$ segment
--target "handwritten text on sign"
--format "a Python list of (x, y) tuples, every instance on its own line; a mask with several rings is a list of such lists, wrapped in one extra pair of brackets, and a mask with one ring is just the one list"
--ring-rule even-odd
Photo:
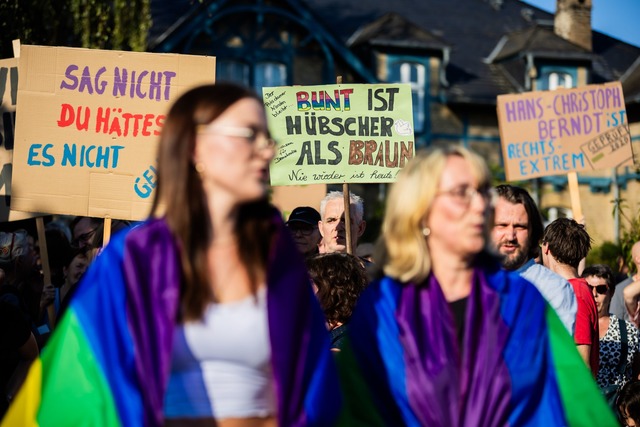
[(12, 201), (12, 208), (29, 211), (133, 219), (144, 219), (148, 213), (157, 179), (155, 164), (157, 143), (170, 103), (186, 90), (199, 84), (213, 83), (215, 74), (215, 59), (186, 55), (172, 55), (31, 46), (23, 46), (20, 60), (19, 113), (16, 128), (17, 143), (14, 155), (14, 174), (20, 181), (19, 190)]
[(508, 180), (524, 179), (587, 170), (601, 169), (632, 164), (633, 158), (622, 89), (619, 82), (600, 85), (591, 85), (573, 89), (559, 89), (554, 91), (530, 92), (517, 95), (502, 95), (498, 97), (498, 115), (504, 161)]
[(410, 85), (342, 85), (279, 87), (263, 89), (264, 100), (272, 136), (278, 141), (277, 152), (271, 166), (271, 184), (276, 185), (299, 185), (321, 183), (394, 182), (398, 172), (414, 154), (414, 141), (412, 119), (412, 103)]

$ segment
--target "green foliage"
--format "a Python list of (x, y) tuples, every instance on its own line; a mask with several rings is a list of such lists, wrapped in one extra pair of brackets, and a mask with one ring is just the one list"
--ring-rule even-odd
[(68, 0), (1, 0), (0, 5), (0, 35), (0, 58), (6, 58), (13, 57), (12, 40), (19, 39), (24, 44), (55, 45), (67, 45), (72, 46), (71, 39), (72, 34), (69, 13)]
[(631, 249), (634, 243), (640, 241), (640, 211), (638, 207), (630, 208), (626, 203), (626, 199), (618, 199), (613, 201), (614, 205), (613, 212), (619, 212), (620, 218), (620, 248), (624, 257), (625, 263), (631, 270), (633, 272), (635, 267), (631, 255)]
[(63, 46), (123, 50), (146, 51), (148, 31), (151, 25), (150, 0), (0, 0), (0, 58), (13, 57), (12, 40), (19, 38), (22, 44), (35, 44), (49, 46)]
[(621, 253), (620, 247), (614, 243), (606, 241), (600, 245), (592, 248), (588, 254), (586, 260), (586, 266), (597, 264), (604, 264), (610, 267), (614, 272), (618, 273), (619, 271), (618, 258)]
[(74, 33), (80, 38), (82, 47), (104, 49), (145, 51), (147, 34), (151, 24), (150, 11), (150, 0), (115, 0), (111, 1), (103, 0), (69, 0), (74, 26)]

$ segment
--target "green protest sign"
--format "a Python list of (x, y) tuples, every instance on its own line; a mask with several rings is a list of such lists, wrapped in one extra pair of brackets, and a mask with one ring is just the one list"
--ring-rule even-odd
[(271, 185), (301, 185), (321, 183), (375, 183), (394, 182), (398, 173), (414, 155), (415, 148), (413, 129), (411, 88), (406, 84), (338, 84), (317, 86), (272, 87), (263, 89), (263, 96), (272, 137), (278, 142), (276, 155), (271, 165)]

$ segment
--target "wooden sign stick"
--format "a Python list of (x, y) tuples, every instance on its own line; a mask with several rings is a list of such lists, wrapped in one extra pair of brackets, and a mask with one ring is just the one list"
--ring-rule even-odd
[(104, 218), (103, 233), (103, 247), (105, 247), (109, 241), (110, 239), (112, 222), (110, 217), (108, 216)]
[(578, 180), (576, 172), (569, 172), (567, 175), (570, 195), (573, 214), (573, 218), (579, 223), (584, 225), (584, 217), (582, 211)]
[[(353, 254), (352, 245), (351, 225), (350, 210), (350, 192), (348, 183), (343, 183), (343, 194), (344, 206), (345, 228), (345, 235), (347, 254)], [(342, 84), (342, 76), (336, 76), (336, 84)]]
[(348, 183), (343, 183), (343, 196), (344, 202), (345, 232), (346, 246), (348, 255), (353, 253), (352, 246), (351, 226), (350, 209), (350, 192)]
[[(51, 272), (49, 262), (48, 252), (46, 240), (46, 236), (44, 222), (42, 217), (36, 217), (36, 222), (41, 262), (43, 274), (44, 286), (51, 285)], [(56, 316), (54, 304), (52, 303), (47, 306), (47, 310), (49, 322), (51, 329), (55, 324), (56, 320)]]

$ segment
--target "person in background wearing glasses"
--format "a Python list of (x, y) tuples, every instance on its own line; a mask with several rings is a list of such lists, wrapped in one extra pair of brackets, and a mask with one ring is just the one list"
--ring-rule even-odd
[(613, 282), (613, 273), (607, 265), (597, 264), (585, 268), (582, 274), (593, 294), (598, 311), (599, 321), (599, 367), (597, 377), (597, 383), (603, 389), (614, 385), (620, 388), (632, 379), (637, 379), (640, 372), (640, 354), (639, 331), (632, 322), (619, 319), (616, 315), (609, 312), (610, 304), (615, 288)]
[[(373, 257), (383, 270), (384, 277), (372, 282), (362, 293), (351, 318), (341, 352), (336, 354), (343, 380), (348, 419), (343, 425), (392, 426), (566, 426), (575, 413), (580, 419), (576, 425), (614, 426), (615, 420), (575, 350), (572, 339), (536, 288), (515, 272), (505, 271), (490, 248), (493, 191), (490, 172), (481, 156), (463, 147), (452, 145), (418, 153), (400, 172), (388, 195), (381, 236)], [(572, 373), (560, 399), (557, 369), (559, 353), (568, 355), (560, 365)]]
[(319, 252), (318, 246), (320, 242), (321, 236), (318, 228), (318, 224), (320, 220), (320, 214), (312, 207), (305, 206), (303, 207), (296, 207), (291, 213), (286, 223), (287, 228), (291, 231), (297, 246), (301, 253), (306, 257), (313, 256)]
[(81, 249), (87, 248), (91, 248), (94, 237), (103, 220), (99, 218), (75, 216), (70, 225), (72, 236), (71, 246)]
[[(92, 425), (92, 420), (105, 420), (104, 407), (115, 405), (117, 425), (250, 427), (299, 426), (331, 426), (339, 410), (340, 388), (322, 311), (315, 297), (304, 262), (283, 222), (281, 213), (268, 203), (269, 165), (275, 154), (275, 142), (270, 138), (263, 102), (252, 90), (226, 82), (192, 88), (180, 96), (169, 110), (160, 136), (157, 161), (158, 179), (151, 217), (143, 224), (114, 236), (87, 270), (61, 324), (53, 334), (73, 335), (80, 325), (91, 325), (92, 371), (79, 360), (82, 352), (59, 347), (49, 348), (48, 359), (53, 366), (74, 367), (63, 372), (50, 372), (41, 388), (53, 387), (61, 400), (71, 395), (83, 410), (66, 414), (65, 425)], [(56, 417), (57, 407), (45, 401), (38, 410), (38, 420)], [(78, 376), (83, 383), (107, 382), (107, 391), (99, 387), (80, 387), (74, 380)], [(7, 425), (28, 425), (15, 417), (7, 421)]]
[(597, 376), (599, 359), (599, 341), (598, 314), (594, 298), (586, 280), (579, 277), (578, 268), (580, 261), (586, 257), (591, 247), (591, 239), (583, 225), (570, 218), (558, 218), (545, 228), (542, 239), (541, 254), (544, 265), (570, 282), (576, 296), (577, 309), (574, 339), (578, 350), (587, 365), (592, 371), (594, 378)]
[(491, 235), (492, 241), (497, 251), (503, 256), (502, 263), (503, 268), (510, 271), (516, 271), (535, 286), (556, 312), (571, 335), (574, 333), (577, 305), (575, 294), (569, 282), (547, 268), (535, 262), (535, 258), (539, 255), (539, 246), (544, 228), (541, 216), (535, 203), (527, 191), (523, 188), (510, 185), (500, 185), (496, 187), (497, 197), (494, 216), (494, 224)]

